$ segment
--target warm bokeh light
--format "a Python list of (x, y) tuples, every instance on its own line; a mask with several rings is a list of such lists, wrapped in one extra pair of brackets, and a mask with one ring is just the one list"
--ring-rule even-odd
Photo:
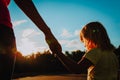
[(31, 55), (33, 52), (34, 54), (37, 53), (39, 51), (42, 53), (43, 52), (48, 49), (45, 47), (39, 47), (35, 46), (35, 43), (26, 38), (24, 38), (24, 40), (23, 38), (19, 47), (18, 46), (18, 51), (20, 51), (21, 52), (23, 56)]

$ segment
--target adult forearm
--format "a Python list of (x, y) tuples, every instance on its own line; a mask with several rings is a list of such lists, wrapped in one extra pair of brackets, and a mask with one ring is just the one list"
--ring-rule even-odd
[(46, 31), (50, 29), (49, 28), (43, 20), (39, 13), (38, 12), (35, 6), (32, 1), (33, 0), (14, 0), (15, 2), (24, 13), (34, 22), (34, 25), (35, 23), (37, 27), (45, 33), (48, 32)]
[[(31, 0), (14, 0), (16, 3), (25, 14), (33, 21), (36, 25), (45, 35), (46, 42), (47, 42), (49, 46), (53, 53), (54, 51), (54, 53), (60, 51), (61, 51), (61, 47), (57, 40), (54, 36), (51, 31), (42, 18), (38, 12), (35, 6)], [(53, 46), (54, 45), (56, 46)]]
[(46, 41), (48, 44), (52, 52), (54, 53), (62, 51), (61, 45), (59, 43), (52, 33), (51, 31), (42, 18), (38, 12), (35, 6), (31, 0), (14, 0), (16, 3), (25, 14), (34, 22), (34, 25), (35, 23), (37, 27), (44, 33)]

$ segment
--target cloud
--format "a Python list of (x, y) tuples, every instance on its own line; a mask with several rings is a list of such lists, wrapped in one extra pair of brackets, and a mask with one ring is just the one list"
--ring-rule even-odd
[(37, 42), (33, 40), (28, 37), (22, 37), (19, 43), (20, 43), (17, 48), (18, 50), (19, 51), (23, 54), (21, 55), (28, 56), (26, 55), (31, 55), (31, 53), (37, 53), (38, 51), (43, 52), (46, 50), (48, 50), (48, 47), (44, 45), (38, 46), (38, 42)]
[(22, 37), (30, 37), (42, 34), (40, 32), (36, 31), (33, 29), (25, 29), (24, 31), (23, 29)]
[(77, 47), (75, 46), (79, 47), (77, 45), (79, 44), (78, 40), (74, 39), (75, 40), (70, 40), (66, 45), (66, 47), (70, 48), (73, 47)]
[(82, 43), (80, 43), (80, 41), (76, 39), (72, 39), (74, 40), (70, 40), (69, 43), (67, 43), (65, 47), (66, 47), (71, 50), (79, 50), (77, 49), (81, 50), (84, 50), (85, 49)]
[(60, 44), (64, 45), (70, 42), (67, 40), (59, 40)]
[(23, 55), (27, 55), (32, 53), (33, 51), (34, 53), (35, 47), (35, 42), (29, 40), (31, 39), (28, 38), (23, 38), (22, 37), (21, 42), (18, 47), (18, 49)]
[(14, 21), (12, 22), (14, 27), (22, 24), (27, 22), (27, 20), (17, 20), (19, 21)]
[(75, 30), (74, 34), (75, 36), (79, 36), (80, 34), (80, 30)]
[(60, 44), (66, 49), (69, 49), (69, 51), (81, 49), (79, 50), (85, 50), (84, 46), (80, 41), (79, 37), (80, 33), (80, 30), (75, 30), (75, 31), (70, 33), (68, 30), (64, 29), (63, 30), (61, 36), (64, 38), (60, 40), (59, 39)]
[(72, 38), (78, 36), (78, 38), (80, 34), (80, 30), (76, 30), (73, 32), (69, 32), (68, 30), (64, 29), (63, 29), (60, 35), (62, 36), (60, 37), (67, 38)]
[(69, 49), (69, 51), (76, 50), (81, 49), (79, 50), (84, 50), (85, 49), (84, 46), (80, 41), (81, 40), (75, 39), (71, 39), (73, 40), (59, 40), (60, 44), (63, 46), (64, 46), (65, 49)]
[[(28, 28), (24, 30), (23, 30), (19, 36), (20, 36), (18, 41), (17, 46), (18, 51), (19, 51), (24, 55), (30, 55), (31, 53), (35, 53), (39, 51), (42, 52), (43, 52), (43, 51), (48, 49), (49, 48), (45, 45), (43, 39), (42, 41), (39, 39), (42, 39), (38, 37), (42, 37), (41, 34), (41, 32), (36, 30), (32, 28)], [(40, 42), (37, 42), (38, 41)]]
[(68, 30), (64, 29), (63, 30), (61, 34), (62, 37), (68, 37), (66, 38), (72, 37), (72, 35)]

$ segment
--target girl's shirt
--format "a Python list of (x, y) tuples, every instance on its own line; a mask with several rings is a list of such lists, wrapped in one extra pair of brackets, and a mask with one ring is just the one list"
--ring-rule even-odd
[(11, 28), (12, 28), (12, 25), (9, 12), (8, 7), (8, 6), (10, 2), (10, 0), (0, 0), (0, 24), (7, 26)]
[(85, 54), (84, 57), (91, 61), (94, 65), (90, 66), (88, 69), (88, 75), (87, 80), (117, 80), (117, 76), (118, 66), (118, 60), (115, 54), (116, 53), (114, 53), (111, 51), (103, 51), (97, 48), (93, 49)]

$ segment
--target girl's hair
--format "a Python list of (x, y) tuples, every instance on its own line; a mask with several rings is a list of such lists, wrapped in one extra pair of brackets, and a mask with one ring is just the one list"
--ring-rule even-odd
[(91, 22), (89, 23), (83, 27), (83, 28), (80, 33), (80, 37), (81, 41), (83, 41), (83, 37), (84, 38), (93, 42), (94, 42), (97, 47), (103, 50), (111, 50), (115, 48), (111, 43), (107, 33), (103, 25), (99, 22)]

